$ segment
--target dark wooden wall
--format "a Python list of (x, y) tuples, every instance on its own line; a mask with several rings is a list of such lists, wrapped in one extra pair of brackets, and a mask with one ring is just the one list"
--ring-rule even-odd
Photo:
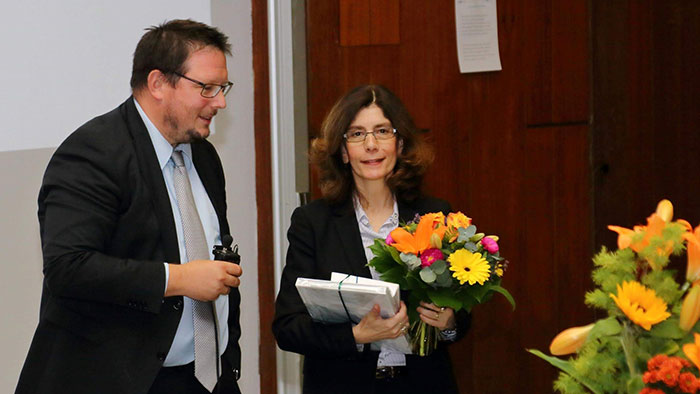
[(619, 224), (628, 227), (641, 222), (652, 212), (660, 199), (667, 198), (673, 201), (677, 217), (685, 218), (694, 226), (700, 224), (700, 87), (700, 2), (681, 0), (665, 1), (642, 0), (638, 1), (594, 1), (592, 5), (592, 45), (594, 62), (592, 72), (594, 82), (593, 99), (595, 118), (593, 130), (595, 203), (595, 231), (597, 244), (614, 245), (615, 235), (605, 231), (606, 224)]
[[(462, 393), (549, 393), (556, 371), (527, 352), (526, 347), (546, 350), (551, 339), (562, 329), (591, 322), (595, 315), (583, 305), (583, 295), (590, 287), (591, 256), (601, 244), (613, 246), (616, 238), (604, 228), (608, 223), (630, 226), (643, 220), (663, 196), (673, 200), (678, 215), (700, 224), (700, 109), (699, 96), (700, 2), (684, 0), (653, 1), (563, 0), (511, 0), (498, 2), (499, 42), (503, 71), (460, 75), (456, 55), (453, 0), (306, 0), (309, 116), (310, 134), (316, 134), (327, 111), (338, 97), (357, 84), (381, 83), (399, 95), (439, 154), (427, 178), (426, 191), (451, 201), (453, 207), (471, 215), (481, 230), (501, 235), (501, 249), (511, 262), (503, 284), (515, 295), (519, 307), (514, 313), (500, 297), (474, 310), (474, 326), (469, 335), (450, 350)], [(259, 261), (261, 328), (261, 393), (272, 394), (276, 391), (274, 347), (269, 342), (274, 284), (272, 278), (270, 197), (266, 0), (252, 0), (256, 109), (256, 164), (259, 223)]]
[[(402, 1), (308, 0), (307, 5), (307, 39), (309, 114), (311, 134), (316, 134), (327, 111), (337, 98), (357, 84), (380, 83), (395, 92), (404, 102), (419, 127), (427, 130), (438, 156), (426, 179), (426, 192), (448, 199), (454, 208), (466, 212), (481, 230), (500, 235), (503, 253), (511, 262), (504, 281), (519, 303), (514, 313), (501, 298), (474, 310), (474, 325), (469, 335), (450, 350), (461, 389), (465, 393), (521, 393), (524, 381), (532, 393), (549, 392), (555, 373), (548, 365), (526, 352), (526, 348), (546, 349), (552, 337), (562, 328), (589, 323), (591, 316), (580, 301), (589, 285), (591, 242), (591, 197), (589, 175), (589, 90), (588, 9), (585, 0), (551, 1), (500, 1), (498, 7), (500, 49), (503, 71), (460, 75), (457, 58), (454, 1)], [(372, 32), (378, 29), (398, 30), (398, 43), (373, 43)], [(398, 13), (394, 20), (392, 9), (398, 3)], [(390, 15), (382, 19), (371, 17), (377, 14)]]

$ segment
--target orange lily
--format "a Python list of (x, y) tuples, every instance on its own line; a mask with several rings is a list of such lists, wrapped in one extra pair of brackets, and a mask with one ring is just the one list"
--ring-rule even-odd
[[(648, 246), (652, 237), (660, 236), (666, 224), (663, 218), (656, 213), (652, 213), (647, 219), (647, 226), (635, 226), (633, 230), (618, 226), (608, 226), (608, 229), (618, 233), (618, 249), (624, 249), (628, 247), (638, 253)], [(668, 244), (665, 249), (658, 250), (659, 255), (665, 254), (668, 255), (672, 252), (672, 244)], [(633, 242), (633, 237), (640, 233), (644, 233), (643, 238), (637, 242)], [(658, 267), (652, 261), (648, 260), (649, 263), (653, 269), (657, 271)]]
[(683, 344), (683, 350), (688, 359), (693, 362), (698, 369), (700, 369), (700, 334), (694, 333), (694, 343)]
[[(436, 234), (441, 240), (444, 235), (446, 228), (444, 225), (444, 215), (441, 213), (429, 213), (422, 216), (417, 226), (414, 234), (412, 234), (402, 227), (393, 230), (390, 234), (395, 243), (391, 245), (401, 252), (418, 255), (427, 249), (431, 247), (431, 235)], [(434, 227), (437, 223), (437, 228)]]
[(696, 282), (700, 281), (700, 225), (691, 232), (684, 233), (683, 237), (687, 242), (687, 248), (688, 262), (687, 267), (686, 280), (690, 282)]
[[(669, 200), (665, 199), (658, 202), (656, 211), (647, 218), (647, 226), (638, 225), (631, 229), (618, 226), (608, 226), (608, 229), (618, 233), (618, 249), (624, 249), (629, 247), (637, 253), (649, 245), (651, 237), (660, 236), (665, 227), (666, 223), (670, 222), (673, 216), (673, 205)], [(632, 239), (636, 234), (644, 233), (643, 239), (633, 244)], [(671, 250), (667, 246), (666, 250), (660, 250), (659, 254), (665, 253), (670, 254)], [(688, 223), (680, 219), (679, 223), (683, 224)]]
[(700, 284), (694, 284), (686, 296), (682, 304), (682, 308), (680, 314), (679, 327), (685, 331), (690, 331), (695, 325), (700, 318)]
[(550, 353), (553, 355), (567, 355), (576, 352), (583, 344), (586, 340), (590, 332), (594, 325), (594, 322), (588, 325), (579, 327), (573, 327), (565, 330), (558, 334), (553, 340), (550, 345)]

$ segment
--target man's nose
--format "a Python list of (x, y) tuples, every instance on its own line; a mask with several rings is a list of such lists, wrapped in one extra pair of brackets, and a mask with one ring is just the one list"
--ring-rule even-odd
[(218, 109), (222, 109), (226, 107), (226, 100), (225, 96), (221, 90), (217, 95), (212, 98), (213, 102), (213, 106)]

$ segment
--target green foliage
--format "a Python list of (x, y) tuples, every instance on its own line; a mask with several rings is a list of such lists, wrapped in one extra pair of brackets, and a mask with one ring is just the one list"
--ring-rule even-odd
[[(538, 351), (528, 350), (561, 370), (553, 386), (556, 391), (566, 394), (591, 393), (638, 393), (644, 386), (642, 375), (646, 370), (646, 361), (658, 354), (683, 356), (681, 345), (693, 341), (692, 332), (700, 330), (700, 321), (690, 333), (679, 329), (679, 317), (682, 301), (687, 291), (675, 279), (675, 272), (665, 268), (669, 262), (669, 255), (681, 255), (685, 249), (682, 235), (686, 229), (681, 223), (672, 222), (664, 225), (660, 232), (646, 234), (647, 228), (636, 228), (631, 236), (631, 242), (637, 253), (631, 247), (621, 250), (610, 251), (604, 247), (593, 258), (592, 278), (595, 288), (587, 292), (584, 301), (587, 306), (604, 311), (607, 315), (596, 322), (582, 346), (567, 360), (548, 356)], [(618, 288), (624, 281), (636, 281), (653, 290), (666, 304), (671, 317), (654, 325), (647, 331), (630, 320), (609, 295), (618, 293)]]

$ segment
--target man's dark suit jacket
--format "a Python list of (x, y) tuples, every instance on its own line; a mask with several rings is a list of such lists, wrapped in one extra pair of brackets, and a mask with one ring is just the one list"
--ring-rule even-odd
[[(118, 108), (85, 124), (67, 138), (50, 160), (39, 195), (39, 218), (44, 260), (44, 281), (39, 322), (15, 393), (90, 393), (139, 394), (148, 391), (169, 350), (182, 314), (183, 297), (165, 297), (165, 262), (176, 263), (181, 261), (172, 211), (162, 172), (146, 128), (136, 109), (132, 97)], [(224, 177), (221, 163), (212, 145), (205, 141), (192, 144), (193, 162), (218, 216), (221, 234), (228, 234)], [(225, 363), (236, 370), (240, 368), (239, 291), (232, 288), (229, 298), (229, 341), (224, 355)]]
[[(313, 322), (295, 287), (297, 277), (329, 279), (333, 271), (371, 278), (352, 201), (330, 206), (325, 200), (317, 200), (294, 211), (288, 233), (289, 245), (286, 262), (276, 303), (276, 311), (273, 323), (273, 332), (281, 349), (304, 355), (304, 393), (373, 393), (378, 355), (377, 351), (358, 352), (350, 323), (336, 324), (324, 324)], [(441, 342), (437, 350), (428, 357), (407, 356), (407, 364), (418, 364), (425, 378), (440, 385), (453, 386), (454, 380), (445, 344)], [(444, 201), (431, 198), (422, 198), (410, 204), (399, 203), (399, 216), (401, 221), (409, 221), (417, 214), (440, 211), (449, 213), (449, 205)], [(463, 336), (470, 324), (470, 315), (464, 312), (457, 314), (457, 325), (458, 337)]]

